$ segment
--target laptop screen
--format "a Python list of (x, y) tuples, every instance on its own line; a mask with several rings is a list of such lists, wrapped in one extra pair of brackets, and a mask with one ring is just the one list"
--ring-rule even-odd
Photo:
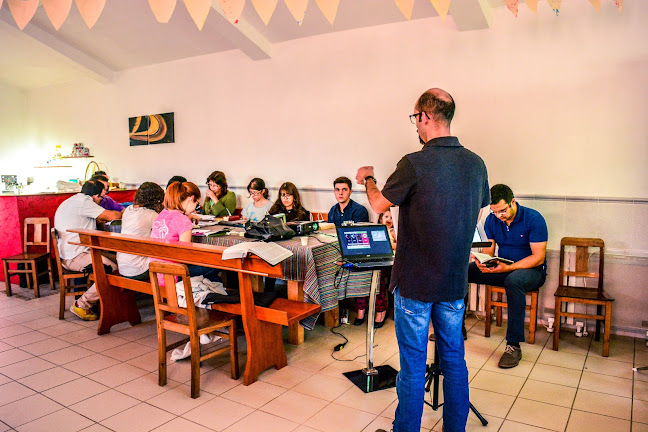
[(476, 226), (471, 248), (490, 247), (492, 243), (488, 240), (483, 227), (479, 221)]
[(342, 257), (342, 258), (352, 260), (362, 259), (391, 258), (393, 255), (392, 247), (386, 225), (357, 225), (355, 226), (349, 226), (337, 227), (337, 231)]

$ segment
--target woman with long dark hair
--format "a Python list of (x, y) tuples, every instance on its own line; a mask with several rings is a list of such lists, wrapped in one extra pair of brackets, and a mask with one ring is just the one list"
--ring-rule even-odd
[(285, 214), (286, 218), (286, 222), (295, 221), (305, 221), (310, 220), (310, 212), (303, 207), (298, 189), (292, 182), (284, 182), (279, 189), (279, 196), (270, 210), (270, 214)]

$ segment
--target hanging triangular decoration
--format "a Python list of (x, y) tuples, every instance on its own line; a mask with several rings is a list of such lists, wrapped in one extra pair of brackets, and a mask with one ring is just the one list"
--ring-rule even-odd
[(185, 5), (192, 18), (200, 31), (203, 27), (208, 15), (211, 8), (212, 0), (184, 0)]
[(332, 26), (334, 23), (339, 5), (339, 0), (315, 0), (319, 8), (323, 14), (327, 19)]
[(301, 27), (305, 14), (308, 4), (308, 0), (283, 0), (291, 13), (297, 22)]
[(442, 20), (443, 21), (445, 21), (449, 9), (450, 1), (451, 0), (430, 0), (433, 6)]
[(157, 21), (161, 23), (168, 23), (173, 13), (176, 6), (177, 0), (149, 0), (149, 4), (152, 11)]
[(589, 0), (593, 7), (599, 12), (601, 11), (601, 0)]
[(232, 24), (236, 24), (239, 20), (244, 8), (245, 4), (245, 0), (218, 0), (224, 15)]
[(76, 0), (76, 4), (80, 14), (84, 20), (88, 28), (92, 28), (96, 23), (105, 5), (105, 0)]
[(405, 17), (408, 20), (412, 19), (411, 18), (412, 12), (413, 10), (414, 0), (395, 0), (395, 2), (401, 12)]
[(559, 15), (561, 6), (561, 1), (563, 0), (547, 0), (547, 1), (549, 5), (556, 15), (557, 16)]
[(268, 24), (273, 14), (277, 4), (278, 0), (251, 0), (259, 16), (266, 25)]
[(508, 9), (512, 12), (515, 17), (519, 16), (518, 15), (518, 0), (505, 0), (506, 5)]
[(622, 11), (623, 7), (624, 0), (614, 0), (615, 3), (620, 13)]
[(37, 9), (39, 4), (39, 0), (7, 0), (9, 8), (18, 27), (21, 31), (27, 25), (34, 15)]
[(56, 30), (60, 30), (59, 29), (67, 17), (70, 11), (72, 3), (72, 0), (42, 0), (43, 6), (49, 19)]
[(4, 0), (0, 0), (0, 9), (2, 7), (3, 1)]
[(525, 0), (525, 2), (534, 14), (537, 14), (538, 10), (538, 0)]

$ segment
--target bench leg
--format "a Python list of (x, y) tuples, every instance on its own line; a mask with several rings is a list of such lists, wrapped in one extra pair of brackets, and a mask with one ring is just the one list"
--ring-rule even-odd
[(337, 307), (333, 309), (325, 312), (324, 314), (325, 322), (325, 326), (329, 328), (333, 328), (337, 326), (339, 323), (339, 307)]
[[(287, 296), (289, 300), (293, 300), (303, 302), (304, 298), (303, 287), (303, 281), (292, 281), (288, 280), (287, 283)], [(297, 322), (289, 326), (289, 331), (288, 342), (293, 345), (300, 345), (304, 343), (304, 328)]]

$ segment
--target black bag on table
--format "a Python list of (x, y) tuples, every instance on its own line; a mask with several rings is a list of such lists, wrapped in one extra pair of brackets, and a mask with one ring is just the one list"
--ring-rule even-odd
[(295, 232), (287, 226), (285, 222), (281, 219), (271, 215), (266, 215), (263, 220), (256, 222), (248, 221), (245, 225), (245, 237), (257, 239), (269, 242), (270, 241), (284, 240), (292, 238), (295, 234)]

